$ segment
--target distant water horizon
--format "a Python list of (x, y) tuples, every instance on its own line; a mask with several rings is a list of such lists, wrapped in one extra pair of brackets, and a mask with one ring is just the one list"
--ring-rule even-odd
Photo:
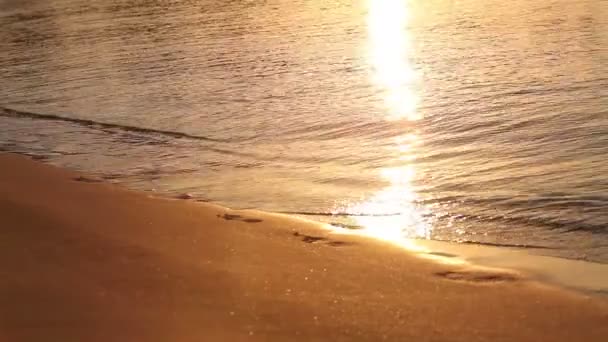
[(91, 3), (83, 0), (27, 1), (0, 2), (0, 150), (36, 156), (53, 164), (87, 172), (129, 187), (171, 196), (182, 193), (236, 208), (250, 208), (297, 215), (390, 239), (413, 238), (525, 248), (533, 253), (608, 264), (608, 68), (608, 13), (601, 0), (517, 0), (509, 2), (472, 0), (242, 1), (153, 0)]

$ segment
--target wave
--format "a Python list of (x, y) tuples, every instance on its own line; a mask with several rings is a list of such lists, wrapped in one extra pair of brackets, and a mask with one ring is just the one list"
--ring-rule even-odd
[(319, 212), (297, 211), (281, 211), (278, 213), (291, 215), (314, 216), (323, 216), (346, 217), (379, 217), (398, 216), (402, 213), (392, 213), (372, 214), (360, 213), (338, 212)]
[(497, 247), (517, 248), (526, 249), (559, 249), (559, 248), (547, 246), (531, 244), (506, 243), (485, 242), (470, 240), (451, 240), (435, 239), (431, 239), (434, 241), (450, 242), (454, 243), (475, 245)]
[(562, 194), (544, 195), (525, 197), (516, 197), (504, 195), (500, 196), (490, 196), (483, 198), (462, 195), (440, 196), (416, 201), (416, 203), (422, 205), (443, 204), (453, 202), (466, 205), (489, 205), (493, 207), (499, 206), (506, 209), (535, 208), (570, 209), (575, 207), (588, 208), (608, 208), (608, 196), (602, 195), (580, 195), (564, 193)]
[(154, 134), (166, 136), (174, 138), (181, 138), (190, 139), (213, 142), (233, 142), (233, 140), (220, 139), (214, 138), (182, 132), (149, 128), (120, 124), (103, 122), (87, 119), (75, 118), (50, 114), (45, 114), (14, 110), (14, 109), (0, 107), (0, 116), (8, 117), (27, 118), (37, 120), (59, 121), (72, 123), (87, 127), (107, 129), (114, 129), (127, 132), (131, 132), (147, 134)]
[[(490, 242), (472, 240), (458, 239), (452, 239), (430, 238), (434, 241), (438, 241), (462, 244), (466, 244), (486, 246), (528, 249), (559, 249), (555, 247), (533, 244), (522, 243)], [(396, 216), (400, 214), (358, 214), (340, 213), (318, 212), (296, 212), (293, 211), (289, 212), (280, 212), (286, 214), (308, 216), (327, 216), (342, 217), (346, 216), (351, 217), (357, 217), (366, 216), (377, 217)], [(333, 221), (325, 222), (333, 226), (354, 230), (364, 229), (364, 227), (359, 225)], [(412, 239), (422, 239), (413, 237)]]
[[(460, 220), (467, 221), (476, 221), (480, 223), (486, 223), (503, 224), (507, 226), (529, 226), (540, 227), (552, 230), (559, 230), (564, 233), (577, 232), (585, 232), (593, 234), (603, 234), (608, 233), (608, 227), (604, 224), (596, 224), (579, 220), (562, 220), (547, 218), (543, 218), (524, 216), (515, 216), (503, 215), (495, 216), (479, 214), (457, 214), (452, 213), (434, 217), (440, 220), (452, 217), (456, 217)], [(400, 213), (376, 213), (372, 214), (360, 213), (338, 212), (319, 212), (297, 211), (282, 211), (283, 214), (307, 216), (330, 217), (389, 217), (400, 216)], [(341, 223), (335, 223), (335, 225), (342, 226), (347, 226), (347, 228), (362, 228), (359, 226)], [(495, 246), (501, 246), (499, 243)]]
[(470, 220), (482, 223), (487, 223), (502, 224), (506, 226), (514, 226), (537, 227), (552, 230), (557, 230), (563, 233), (580, 232), (584, 232), (594, 234), (603, 234), (608, 233), (608, 227), (604, 224), (598, 224), (582, 221), (584, 220), (568, 220), (553, 218), (548, 218), (528, 216), (514, 216), (504, 215), (494, 216), (479, 214), (459, 214), (457, 215), (444, 215), (444, 217), (453, 216), (457, 216), (459, 220), (466, 221)]

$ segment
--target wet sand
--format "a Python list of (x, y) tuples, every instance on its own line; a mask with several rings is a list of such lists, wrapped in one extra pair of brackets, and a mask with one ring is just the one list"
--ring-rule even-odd
[(438, 263), (418, 257), (390, 244), (361, 237), (334, 234), (315, 223), (253, 211), (236, 211), (191, 199), (165, 199), (111, 185), (94, 178), (35, 162), (21, 156), (0, 154), (0, 341), (296, 341), (300, 340), (365, 341), (604, 341), (608, 333), (608, 304), (604, 298), (590, 296), (539, 283), (515, 272)]

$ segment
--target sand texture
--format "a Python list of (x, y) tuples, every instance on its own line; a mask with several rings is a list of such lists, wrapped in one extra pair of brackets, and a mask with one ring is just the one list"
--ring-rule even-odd
[(314, 223), (253, 211), (235, 211), (184, 196), (180, 199), (163, 199), (102, 182), (95, 178), (35, 162), (19, 155), (1, 154), (0, 163), (0, 341), (114, 341), (385, 341), (608, 341), (608, 306), (604, 298), (588, 296), (537, 283), (517, 273), (437, 263), (420, 258), (395, 246), (361, 237), (333, 234)]

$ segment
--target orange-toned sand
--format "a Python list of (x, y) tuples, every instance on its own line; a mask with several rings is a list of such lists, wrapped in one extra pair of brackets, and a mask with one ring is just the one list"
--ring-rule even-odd
[(382, 341), (605, 341), (608, 336), (608, 306), (604, 298), (585, 296), (540, 284), (513, 274), (438, 264), (416, 257), (388, 244), (351, 236), (333, 235), (312, 223), (259, 212), (240, 212), (189, 200), (160, 199), (82, 177), (68, 171), (37, 163), (20, 156), (0, 154), (0, 341), (242, 341)]

